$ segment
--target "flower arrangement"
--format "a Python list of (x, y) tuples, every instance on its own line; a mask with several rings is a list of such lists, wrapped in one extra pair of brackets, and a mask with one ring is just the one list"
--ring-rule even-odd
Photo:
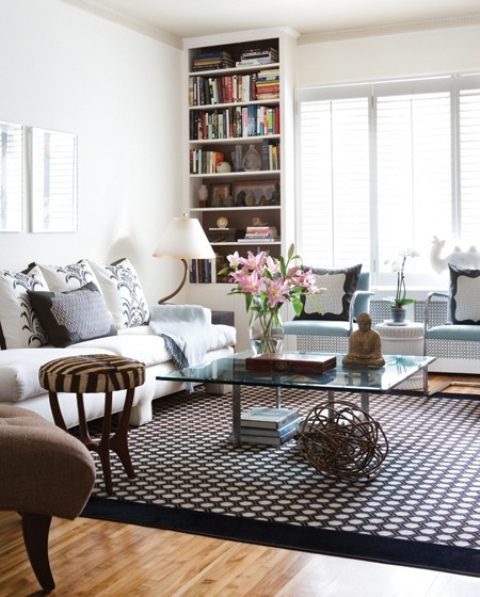
[(246, 310), (249, 315), (249, 323), (251, 327), (257, 321), (257, 329), (254, 333), (265, 338), (263, 344), (258, 343), (255, 349), (259, 352), (278, 352), (277, 342), (275, 338), (275, 329), (281, 328), (281, 321), (279, 311), (283, 304), (290, 302), (296, 315), (300, 314), (303, 308), (301, 297), (308, 292), (314, 294), (321, 291), (316, 286), (316, 279), (311, 270), (305, 271), (301, 265), (301, 257), (295, 254), (294, 245), (290, 245), (286, 261), (282, 255), (278, 258), (271, 257), (265, 250), (255, 254), (249, 251), (246, 258), (240, 257), (238, 252), (228, 256), (229, 267), (228, 280), (237, 285), (228, 294), (244, 294)]
[(401, 258), (400, 262), (396, 261), (393, 264), (393, 268), (397, 273), (397, 285), (395, 298), (389, 299), (391, 302), (393, 307), (401, 308), (416, 301), (415, 299), (407, 298), (406, 294), (405, 271), (406, 262), (408, 257), (413, 258), (419, 256), (419, 253), (413, 249), (409, 248), (399, 254)]

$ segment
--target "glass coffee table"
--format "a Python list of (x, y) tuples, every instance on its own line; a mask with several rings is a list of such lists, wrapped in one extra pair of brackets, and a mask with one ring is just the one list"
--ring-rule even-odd
[[(419, 373), (423, 373), (424, 385), (424, 394), (428, 392), (427, 366), (436, 359), (429, 356), (397, 356), (384, 355), (385, 366), (380, 369), (366, 366), (346, 367), (342, 366), (343, 354), (332, 354), (336, 359), (337, 363), (336, 367), (322, 374), (265, 372), (246, 370), (245, 359), (253, 354), (249, 350), (225, 357), (200, 366), (187, 368), (156, 376), (158, 380), (178, 381), (209, 384), (221, 384), (232, 385), (232, 438), (235, 446), (240, 446), (241, 402), (241, 386), (251, 386), (272, 387), (276, 389), (276, 407), (281, 408), (281, 388), (291, 388), (327, 391), (328, 401), (334, 403), (334, 392), (354, 392), (360, 395), (362, 411), (369, 412), (369, 394), (384, 394), (392, 391), (409, 378)], [(310, 353), (300, 353), (305, 357)], [(313, 357), (319, 353), (311, 353)]]

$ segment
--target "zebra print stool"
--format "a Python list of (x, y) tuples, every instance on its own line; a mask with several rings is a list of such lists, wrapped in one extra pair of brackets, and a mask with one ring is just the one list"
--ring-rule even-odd
[[(75, 393), (77, 397), (77, 404), (79, 419), (79, 438), (88, 449), (99, 454), (108, 495), (113, 495), (110, 460), (110, 450), (114, 451), (120, 458), (129, 478), (133, 478), (135, 475), (128, 448), (128, 432), (129, 420), (134, 397), (135, 387), (143, 385), (145, 378), (145, 364), (132, 359), (110, 355), (100, 354), (96, 355), (82, 355), (57, 359), (48, 362), (39, 369), (39, 384), (48, 391), (51, 409), (56, 425), (67, 431), (58, 398), (58, 392)], [(83, 396), (86, 393), (104, 393), (105, 399), (102, 433), (99, 440), (94, 440), (90, 436), (86, 419)], [(118, 390), (127, 390), (124, 406), (116, 432), (111, 436), (112, 392)]]

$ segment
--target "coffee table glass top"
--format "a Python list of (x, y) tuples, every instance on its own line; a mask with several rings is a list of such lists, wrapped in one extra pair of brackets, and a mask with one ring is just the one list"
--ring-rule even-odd
[[(342, 365), (343, 354), (331, 354), (337, 358), (337, 367), (322, 374), (258, 372), (245, 369), (245, 358), (253, 354), (249, 351), (246, 351), (218, 359), (198, 367), (193, 367), (158, 375), (156, 379), (176, 381), (276, 387), (310, 388), (363, 391), (373, 393), (383, 393), (393, 389), (410, 377), (426, 368), (436, 358), (419, 356), (396, 356), (384, 355), (385, 366), (379, 369), (365, 366), (346, 367)], [(308, 356), (309, 353), (301, 353)]]

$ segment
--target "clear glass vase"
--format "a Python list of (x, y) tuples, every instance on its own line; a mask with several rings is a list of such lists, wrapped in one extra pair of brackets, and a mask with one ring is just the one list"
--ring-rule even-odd
[(244, 155), (242, 161), (243, 169), (246, 171), (257, 171), (261, 169), (262, 162), (260, 153), (257, 150), (254, 145), (250, 145), (248, 149)]
[(260, 313), (256, 312), (251, 320), (249, 331), (249, 335), (251, 347), (254, 354), (279, 354), (282, 350), (284, 339), (284, 332), (282, 319), (278, 312), (274, 312)]

